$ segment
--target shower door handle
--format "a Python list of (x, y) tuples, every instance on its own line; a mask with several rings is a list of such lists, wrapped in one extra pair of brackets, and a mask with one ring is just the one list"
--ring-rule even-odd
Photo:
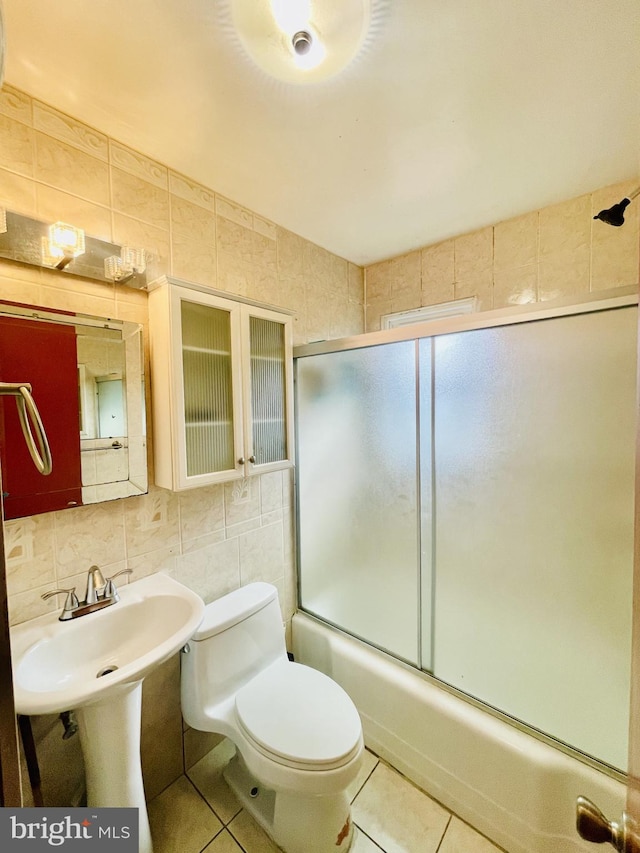
[(597, 806), (586, 797), (578, 796), (576, 807), (576, 827), (579, 835), (585, 840), (596, 844), (609, 843), (620, 853), (640, 853), (640, 838), (631, 826), (631, 822), (624, 813), (620, 823), (609, 821)]

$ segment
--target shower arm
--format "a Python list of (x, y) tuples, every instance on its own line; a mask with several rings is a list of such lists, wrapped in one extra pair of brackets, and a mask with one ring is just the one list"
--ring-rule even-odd
[(50, 474), (52, 469), (52, 462), (50, 448), (41, 418), (31, 393), (31, 385), (27, 383), (0, 383), (0, 396), (15, 396), (20, 423), (30, 455), (38, 471), (44, 475)]

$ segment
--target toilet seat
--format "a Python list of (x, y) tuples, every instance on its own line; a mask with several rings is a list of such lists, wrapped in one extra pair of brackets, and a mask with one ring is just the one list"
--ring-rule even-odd
[(362, 747), (361, 722), (353, 702), (340, 686), (321, 672), (306, 666), (284, 660), (272, 664), (239, 690), (235, 698), (235, 713), (238, 724), (244, 734), (258, 751), (277, 763), (303, 770), (330, 770), (342, 767), (358, 755)]

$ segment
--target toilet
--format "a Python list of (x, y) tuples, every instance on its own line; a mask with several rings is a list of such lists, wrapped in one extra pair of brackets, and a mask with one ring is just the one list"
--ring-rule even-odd
[(194, 729), (219, 733), (231, 739), (237, 750), (223, 775), (243, 806), (285, 853), (346, 853), (351, 847), (355, 834), (350, 815), (350, 803), (346, 791), (360, 769), (364, 747), (361, 722), (354, 703), (339, 685), (321, 672), (288, 659), (276, 587), (259, 581), (241, 588), (207, 605), (200, 626), (182, 653), (181, 697), (184, 720)]

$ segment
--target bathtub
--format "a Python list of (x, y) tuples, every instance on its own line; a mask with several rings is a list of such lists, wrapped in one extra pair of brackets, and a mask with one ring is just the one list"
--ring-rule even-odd
[(510, 853), (593, 853), (594, 846), (580, 839), (575, 829), (575, 802), (579, 794), (591, 798), (609, 818), (617, 821), (623, 812), (626, 790), (623, 783), (440, 687), (436, 682), (373, 648), (334, 629), (299, 611), (292, 619), (292, 640), (295, 659), (321, 670), (338, 682), (350, 695), (361, 714), (366, 745), (438, 801)]

